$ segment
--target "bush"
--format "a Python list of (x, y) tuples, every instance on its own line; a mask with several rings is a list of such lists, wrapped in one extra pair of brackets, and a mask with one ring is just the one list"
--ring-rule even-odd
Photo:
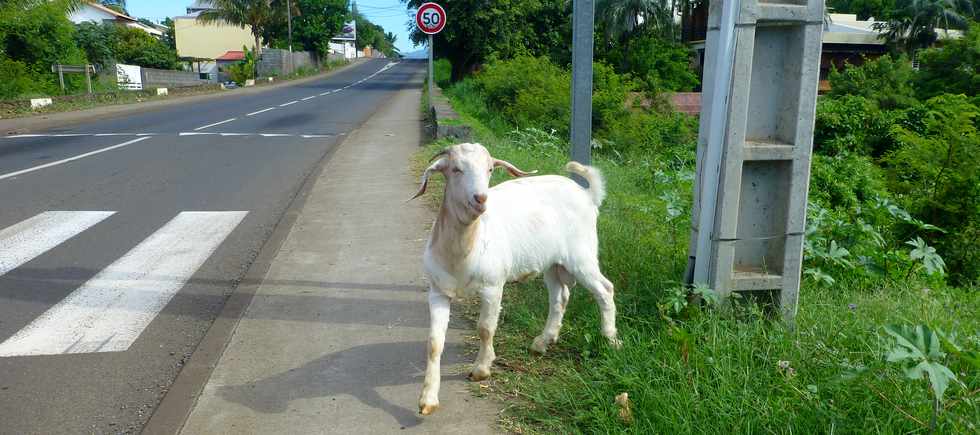
[(814, 149), (829, 156), (848, 152), (871, 156), (879, 157), (898, 146), (892, 131), (892, 126), (901, 125), (915, 131), (921, 131), (922, 106), (916, 103), (904, 109), (882, 110), (875, 101), (867, 97), (858, 95), (843, 95), (836, 98), (823, 97), (818, 100), (814, 136)]
[(628, 72), (644, 83), (645, 89), (652, 92), (671, 91), (689, 91), (698, 85), (698, 77), (690, 67), (691, 51), (686, 45), (666, 40), (661, 36), (648, 32), (631, 38), (627, 45), (617, 45), (607, 57), (613, 64), (620, 65), (621, 71)]
[(116, 47), (118, 43), (117, 32), (117, 25), (113, 24), (97, 24), (89, 22), (85, 22), (76, 26), (75, 39), (77, 45), (85, 52), (89, 63), (100, 66), (104, 68), (113, 64), (116, 54)]
[(943, 47), (924, 50), (919, 53), (920, 70), (916, 81), (919, 97), (928, 98), (944, 93), (961, 94), (976, 96), (980, 91), (980, 23), (973, 23), (962, 38), (943, 41)]
[(941, 245), (941, 252), (949, 259), (957, 281), (974, 281), (980, 278), (980, 251), (976, 250), (977, 230), (980, 226), (980, 136), (976, 123), (980, 117), (980, 111), (966, 96), (945, 94), (932, 98), (925, 103), (927, 110), (923, 119), (924, 131), (918, 132), (899, 126), (893, 127), (893, 133), (901, 146), (885, 157), (889, 186), (898, 196), (900, 202), (916, 217), (945, 229), (949, 236), (936, 235), (932, 239)]
[[(36, 93), (53, 95), (60, 93), (57, 76), (51, 72), (51, 66), (58, 63), (65, 64), (84, 64), (85, 56), (75, 43), (74, 38), (75, 26), (68, 20), (63, 2), (40, 2), (36, 5), (26, 9), (0, 3), (0, 58), (4, 65), (4, 81), (11, 77), (16, 84), (5, 84), (3, 92), (8, 95), (20, 95)], [(66, 77), (66, 83), (69, 89), (81, 89), (84, 85), (84, 79), (75, 75)], [(9, 76), (5, 73), (19, 74), (19, 76)]]
[(570, 119), (570, 74), (552, 63), (546, 58), (525, 56), (505, 61), (498, 61), (489, 65), (474, 78), (477, 87), (491, 109), (499, 111), (507, 121), (518, 127), (531, 127), (548, 130), (554, 130), (563, 136), (568, 134)]
[(7, 59), (0, 57), (0, 90), (0, 99), (13, 99), (30, 92), (34, 87), (34, 83), (32, 79), (32, 73), (23, 62)]
[(832, 70), (829, 76), (831, 87), (830, 95), (835, 97), (847, 95), (862, 96), (873, 102), (882, 109), (894, 109), (907, 107), (913, 105), (917, 102), (912, 82), (915, 72), (908, 58), (903, 55), (895, 58), (888, 56), (883, 56), (873, 60), (867, 60), (861, 66), (848, 66), (843, 72)]
[(141, 30), (122, 26), (116, 28), (117, 42), (115, 49), (115, 58), (118, 63), (138, 65), (144, 67), (163, 69), (178, 69), (179, 65), (176, 56), (176, 51), (172, 49), (163, 42)]
[(243, 46), (243, 51), (245, 52), (245, 56), (243, 60), (237, 63), (228, 66), (227, 71), (231, 80), (240, 86), (243, 86), (246, 80), (253, 79), (255, 78), (255, 69), (256, 63), (254, 50), (250, 50), (246, 47)]

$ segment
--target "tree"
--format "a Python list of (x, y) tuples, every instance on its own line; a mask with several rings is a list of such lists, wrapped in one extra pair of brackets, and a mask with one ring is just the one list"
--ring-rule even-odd
[(196, 19), (203, 23), (217, 23), (222, 22), (244, 28), (248, 27), (254, 38), (256, 55), (261, 55), (261, 38), (269, 26), (274, 25), (276, 17), (271, 0), (212, 0), (213, 9), (201, 12)]
[(947, 41), (942, 48), (927, 49), (919, 53), (920, 70), (916, 80), (917, 90), (921, 98), (929, 98), (943, 93), (962, 94), (973, 96), (980, 94), (980, 23), (973, 23), (962, 38)]
[(369, 46), (381, 52), (390, 57), (394, 56), (398, 53), (392, 42), (387, 39), (383, 27), (373, 23), (360, 13), (355, 12), (356, 30), (356, 39), (355, 43), (358, 48), (362, 48)]
[[(315, 52), (321, 55), (328, 53), (330, 39), (338, 33), (349, 16), (347, 9), (348, 0), (292, 0), (293, 12), (292, 24), (293, 42), (294, 47), (298, 46), (307, 51)], [(284, 48), (288, 46), (288, 33), (286, 17), (283, 16), (267, 28), (263, 38), (272, 46)], [(285, 5), (281, 0), (274, 3), (276, 13), (284, 15)]]
[(670, 0), (601, 0), (596, 7), (596, 15), (597, 21), (604, 30), (605, 38), (607, 43), (627, 37), (633, 33), (640, 27), (652, 26), (660, 30), (662, 34), (672, 36), (674, 24), (672, 19), (674, 10), (674, 2)]
[(117, 36), (115, 50), (115, 57), (118, 63), (132, 64), (144, 67), (164, 69), (178, 69), (176, 52), (164, 43), (140, 29), (123, 26), (116, 27)]
[[(520, 55), (548, 55), (562, 65), (570, 59), (569, 43), (571, 32), (571, 2), (566, 0), (494, 0), (491, 8), (486, 1), (474, 0), (444, 0), (439, 2), (447, 12), (448, 18), (442, 32), (434, 36), (435, 55), (449, 60), (452, 66), (451, 79), (457, 81), (473, 71), (481, 64), (491, 58), (508, 59)], [(416, 44), (425, 43), (429, 37), (416, 29), (410, 35), (410, 39)], [(410, 8), (417, 8), (426, 0), (404, 0)]]
[[(875, 29), (883, 32), (883, 39), (912, 54), (918, 49), (932, 46), (939, 38), (936, 28), (946, 30), (964, 28), (968, 21), (966, 17), (972, 16), (973, 12), (972, 4), (967, 0), (896, 0), (894, 9), (888, 12), (883, 23), (876, 23)], [(965, 15), (962, 11), (969, 11)]]
[(76, 45), (85, 52), (89, 63), (103, 67), (110, 65), (115, 60), (115, 51), (117, 43), (117, 26), (114, 24), (98, 24), (91, 22), (84, 22), (76, 26), (76, 31), (74, 37)]

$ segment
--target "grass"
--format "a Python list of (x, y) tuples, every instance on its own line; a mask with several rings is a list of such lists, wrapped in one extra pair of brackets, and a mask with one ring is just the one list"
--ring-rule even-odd
[[(907, 381), (901, 369), (883, 359), (891, 344), (882, 326), (894, 323), (926, 324), (958, 335), (959, 345), (975, 350), (980, 347), (980, 293), (976, 289), (926, 288), (910, 283), (856, 287), (841, 279), (834, 288), (804, 282), (795, 329), (789, 329), (752, 303), (739, 303), (726, 312), (690, 305), (678, 315), (668, 316), (660, 308), (683, 275), (689, 224), (689, 200), (680, 215), (667, 210), (676, 206), (669, 197), (690, 197), (692, 168), (651, 156), (611, 159), (599, 155), (594, 162), (606, 175), (609, 196), (602, 208), (599, 225), (600, 255), (603, 271), (617, 286), (618, 326), (624, 345), (620, 351), (609, 349), (600, 336), (598, 312), (588, 293), (579, 287), (573, 290), (559, 341), (544, 357), (531, 354), (527, 347), (543, 327), (547, 312), (547, 292), (540, 280), (507, 287), (495, 347), (498, 355), (493, 378), (478, 390), (499, 400), (505, 408), (503, 427), (518, 433), (889, 433), (928, 432), (931, 398), (926, 381)], [(567, 158), (566, 143), (539, 132), (510, 132), (510, 127), (483, 105), (479, 97), (462, 83), (446, 91), (463, 121), (473, 126), (476, 137), (496, 157), (513, 162), (523, 169), (559, 174)], [(980, 418), (980, 374), (961, 360), (951, 358), (947, 364), (965, 385), (950, 386), (938, 422), (939, 433), (976, 433)], [(624, 419), (613, 398), (624, 391), (630, 396), (632, 419)], [(436, 142), (419, 151), (419, 161), (425, 160), (447, 143)], [(464, 304), (469, 316), (476, 318), (472, 304)], [(506, 179), (498, 172), (491, 183)]]

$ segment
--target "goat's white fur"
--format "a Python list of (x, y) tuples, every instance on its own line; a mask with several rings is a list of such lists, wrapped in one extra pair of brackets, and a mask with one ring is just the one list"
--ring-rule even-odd
[(482, 300), (478, 329), (482, 344), (469, 379), (480, 380), (490, 377), (490, 367), (495, 357), (492, 342), (498, 319), (503, 286), (508, 282), (521, 281), (542, 273), (549, 292), (550, 309), (544, 330), (532, 343), (531, 349), (542, 354), (557, 339), (571, 287), (578, 281), (592, 293), (600, 308), (602, 333), (614, 347), (620, 347), (615, 325), (614, 289), (612, 283), (601, 274), (598, 261), (598, 242), (596, 228), (598, 209), (605, 197), (604, 182), (597, 169), (574, 162), (567, 164), (566, 169), (585, 178), (591, 186), (586, 190), (567, 177), (552, 175), (515, 179), (489, 188), (490, 175), (495, 167), (504, 167), (514, 176), (529, 175), (507, 162), (495, 159), (480, 144), (460, 144), (448, 148), (436, 156), (437, 160), (426, 170), (416, 197), (424, 193), (431, 173), (440, 172), (446, 176), (445, 197), (424, 254), (424, 268), (430, 283), (429, 302), (431, 326), (425, 380), (419, 403), (421, 414), (426, 415), (437, 409), (440, 377), (440, 359), (448, 326), (451, 298), (475, 294)]

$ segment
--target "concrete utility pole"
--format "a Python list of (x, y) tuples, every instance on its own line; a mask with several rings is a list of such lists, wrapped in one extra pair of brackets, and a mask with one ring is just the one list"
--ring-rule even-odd
[[(570, 135), (572, 160), (587, 165), (591, 163), (591, 149), (592, 93), (593, 71), (592, 67), (594, 35), (594, 0), (574, 0), (573, 9), (572, 96), (572, 105)], [(576, 176), (576, 181), (583, 186), (587, 184), (584, 180)]]
[(689, 251), (693, 261), (692, 282), (708, 285), (726, 299), (734, 291), (776, 291), (782, 317), (792, 324), (797, 310), (820, 57), (824, 7), (824, 0), (782, 0), (771, 2), (755, 0), (711, 1), (706, 44), (707, 65), (697, 154), (698, 158), (694, 206), (692, 210), (692, 235)]

